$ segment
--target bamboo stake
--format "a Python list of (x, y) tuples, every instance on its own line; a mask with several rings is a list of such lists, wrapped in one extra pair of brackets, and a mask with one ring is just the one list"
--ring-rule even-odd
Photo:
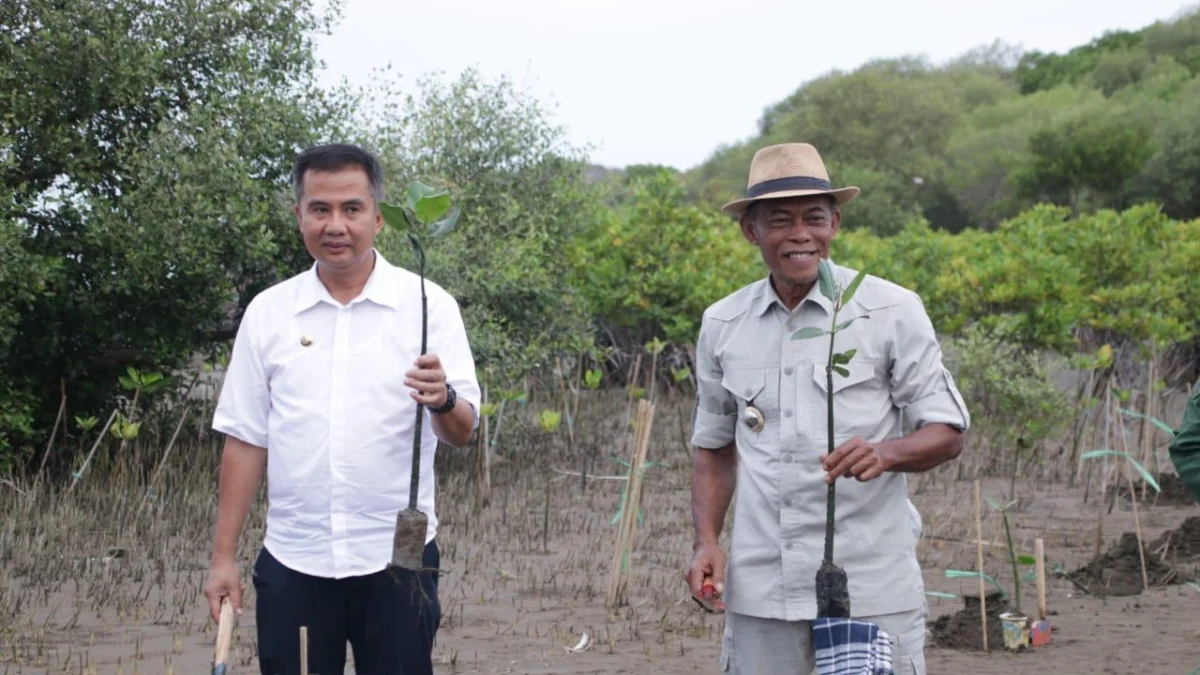
[(980, 601), (982, 628), (982, 643), (983, 651), (988, 652), (988, 638), (986, 604), (986, 585), (983, 576), (984, 572), (983, 563), (983, 547), (981, 505), (981, 489), (980, 480), (976, 478), (974, 482), (975, 498), (975, 515), (977, 534), (977, 570), (979, 574)]
[[(1144, 552), (1143, 539), (1140, 526), (1140, 520), (1138, 510), (1138, 502), (1137, 489), (1133, 477), (1133, 473), (1126, 459), (1125, 464), (1125, 473), (1127, 477), (1135, 523), (1135, 532), (1137, 540), (1143, 583), (1143, 589), (1149, 589), (1148, 576)], [(1121, 438), (1123, 450), (1128, 455), (1129, 449), (1124, 427), (1123, 420), (1117, 414), (1118, 432)]]
[[(486, 505), (489, 499), (491, 483), (490, 478), (489, 416), (481, 415), (480, 426), (480, 433), (478, 438), (477, 469), (477, 495), (481, 504)], [(482, 386), (482, 396), (481, 407), (488, 404), (488, 387), (486, 383)]]
[(1038, 598), (1038, 604), (1039, 620), (1045, 620), (1047, 615), (1046, 587), (1045, 580), (1044, 551), (1044, 542), (1042, 538), (1037, 538), (1035, 541), (1035, 553), (1036, 563), (1035, 567)]
[(626, 488), (626, 497), (618, 530), (606, 600), (606, 605), (611, 608), (616, 606), (622, 602), (627, 591), (629, 568), (624, 564), (627, 553), (631, 555), (635, 536), (637, 519), (642, 489), (642, 471), (647, 453), (654, 410), (654, 405), (644, 399), (639, 402), (634, 444), (630, 466), (629, 482)]
[(306, 625), (299, 628), (300, 638), (300, 661), (301, 675), (309, 675), (308, 666), (308, 650), (307, 629)]
[[(1142, 465), (1149, 470), (1151, 466), (1150, 460), (1153, 450), (1154, 428), (1149, 420), (1155, 414), (1154, 395), (1154, 385), (1157, 357), (1157, 344), (1152, 341), (1152, 354), (1148, 369), (1143, 418), (1140, 431)], [(1145, 501), (1149, 488), (1149, 481), (1142, 480), (1141, 497)]]

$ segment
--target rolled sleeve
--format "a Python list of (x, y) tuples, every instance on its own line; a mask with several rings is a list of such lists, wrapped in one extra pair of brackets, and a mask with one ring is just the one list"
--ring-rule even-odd
[(475, 363), (459, 305), (454, 297), (444, 291), (439, 293), (435, 311), (431, 312), (430, 351), (437, 354), (447, 378), (447, 382), (454, 387), (458, 399), (471, 405), (473, 416), (473, 430), (478, 428), (480, 420), (481, 388), (478, 382)]
[(900, 307), (892, 348), (892, 398), (896, 406), (901, 409), (914, 430), (931, 423), (943, 423), (965, 432), (970, 427), (970, 414), (949, 370), (944, 366), (942, 349), (922, 301), (917, 295), (911, 295)]
[(270, 406), (269, 384), (262, 361), (256, 325), (258, 302), (251, 301), (239, 325), (212, 423), (213, 429), (252, 445), (263, 448), (267, 447)]
[(735, 400), (722, 385), (723, 372), (719, 363), (713, 355), (712, 346), (714, 326), (707, 314), (703, 319), (696, 347), (696, 366), (697, 398), (693, 416), (691, 444), (698, 448), (718, 449), (728, 445), (735, 440), (737, 406)]

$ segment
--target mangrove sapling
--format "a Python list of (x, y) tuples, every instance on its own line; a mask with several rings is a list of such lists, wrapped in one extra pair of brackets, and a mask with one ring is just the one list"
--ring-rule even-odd
[[(856, 348), (835, 354), (834, 343), (836, 335), (860, 318), (869, 318), (869, 314), (862, 314), (839, 323), (839, 315), (849, 302), (866, 276), (865, 270), (860, 270), (844, 291), (839, 281), (835, 281), (832, 266), (827, 259), (821, 258), (819, 262), (818, 283), (819, 291), (834, 305), (829, 330), (813, 327), (805, 327), (793, 333), (792, 340), (809, 339), (829, 335), (829, 343), (826, 370), (827, 434), (827, 454), (832, 455), (835, 450), (835, 427), (833, 393), (833, 373), (846, 377), (850, 374), (846, 367), (857, 353)], [(823, 560), (816, 574), (816, 586), (818, 617), (847, 618), (851, 616), (847, 578), (844, 570), (833, 562), (836, 480), (828, 483), (825, 536)]]
[[(1013, 592), (1012, 597), (1014, 609), (1017, 615), (1023, 616), (1021, 612), (1021, 596), (1020, 587), (1021, 579), (1018, 569), (1018, 558), (1013, 541), (1008, 516), (1008, 509), (1017, 504), (1017, 500), (1012, 500), (1003, 506), (989, 497), (985, 499), (989, 506), (1000, 513), (1013, 576)], [(1031, 565), (1035, 562), (1033, 558), (1026, 556), (1021, 556), (1021, 563)]]
[[(380, 208), (386, 224), (407, 236), (417, 256), (421, 291), (422, 315), (420, 355), (425, 356), (427, 349), (427, 298), (425, 288), (425, 239), (440, 237), (450, 232), (457, 223), (461, 213), (458, 207), (451, 208), (449, 192), (436, 190), (415, 180), (409, 184), (403, 203), (396, 205), (381, 201)], [(417, 509), (424, 405), (418, 401), (414, 425), (409, 500), (408, 507), (398, 512), (393, 545), (393, 566), (412, 571), (421, 571), (429, 516)]]
[(1132, 465), (1146, 482), (1157, 492), (1161, 492), (1160, 486), (1150, 473), (1129, 453), (1107, 449), (1100, 449), (1085, 453), (1080, 457), (1084, 460), (1112, 456), (1125, 458), (1128, 462), (1125, 473), (1129, 487), (1129, 491), (1134, 517), (1137, 542), (1143, 582), (1143, 589), (1149, 589), (1148, 574), (1145, 559), (1143, 538), (1141, 532), (1137, 503), (1138, 499), (1136, 488), (1132, 474), (1128, 469), (1128, 465)]
[[(542, 528), (542, 548), (544, 554), (549, 554), (548, 539), (551, 493), (551, 472), (547, 471), (545, 475), (544, 494), (544, 504)], [(546, 435), (553, 434), (559, 426), (562, 420), (562, 413), (549, 409), (541, 411), (538, 419), (540, 428)]]

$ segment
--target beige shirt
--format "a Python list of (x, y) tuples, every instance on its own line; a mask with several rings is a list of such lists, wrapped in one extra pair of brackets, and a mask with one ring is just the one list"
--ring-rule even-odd
[[(815, 576), (823, 556), (827, 489), (819, 457), (827, 451), (826, 364), (829, 336), (792, 341), (792, 332), (807, 326), (828, 329), (833, 306), (816, 288), (789, 314), (766, 278), (744, 287), (709, 307), (704, 313), (696, 351), (698, 394), (692, 441), (697, 448), (719, 448), (737, 440), (737, 482), (724, 598), (731, 611), (766, 618), (801, 620), (816, 617)], [(848, 367), (849, 377), (834, 374), (835, 446), (857, 434), (870, 442), (894, 438), (928, 423), (942, 422), (964, 430), (969, 427), (969, 412), (942, 360), (941, 348), (921, 300), (915, 293), (885, 280), (867, 275), (849, 304), (839, 312), (839, 323), (870, 311), (870, 319), (859, 319), (835, 336), (835, 351), (858, 350)], [(834, 561), (847, 571), (853, 616), (867, 616), (911, 610), (924, 604), (924, 589), (915, 549), (921, 526), (920, 516), (909, 500), (906, 476), (901, 473), (887, 473), (866, 484), (846, 477), (837, 481)], [(765, 428), (756, 432), (742, 421), (742, 413), (751, 401), (765, 416)], [(844, 287), (858, 271), (833, 265)]]

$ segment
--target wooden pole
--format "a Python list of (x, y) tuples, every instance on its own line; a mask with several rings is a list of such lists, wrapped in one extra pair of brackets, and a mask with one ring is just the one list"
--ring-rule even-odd
[(984, 577), (983, 556), (982, 520), (981, 511), (981, 487), (979, 478), (974, 480), (975, 499), (975, 515), (977, 534), (977, 570), (979, 574), (980, 604), (982, 628), (982, 645), (983, 651), (988, 652), (988, 638), (986, 600), (986, 585)]
[(654, 409), (654, 405), (644, 399), (639, 401), (634, 444), (630, 465), (625, 501), (618, 528), (606, 601), (608, 607), (615, 607), (623, 601), (628, 585), (628, 567), (624, 564), (627, 553), (631, 555), (634, 541), (642, 487), (642, 473), (648, 448)]
[(1045, 580), (1044, 551), (1044, 543), (1042, 538), (1035, 538), (1036, 577), (1036, 581), (1038, 597), (1038, 604), (1039, 620), (1045, 620), (1047, 616), (1046, 587)]
[[(491, 483), (490, 478), (490, 458), (489, 421), (488, 415), (481, 415), (480, 424), (480, 432), (478, 440), (477, 465), (477, 494), (480, 505), (486, 505), (489, 500)], [(482, 396), (481, 407), (488, 404), (488, 387), (486, 383), (482, 386)]]
[(309, 675), (308, 664), (308, 650), (307, 629), (306, 625), (299, 628), (300, 646), (300, 661), (301, 675)]
[(228, 598), (224, 598), (220, 607), (217, 637), (215, 644), (213, 665), (214, 671), (224, 673), (230, 646), (232, 642), (232, 635), (234, 618), (232, 605)]
[[(1139, 557), (1141, 568), (1143, 584), (1143, 589), (1149, 589), (1147, 568), (1145, 560), (1143, 538), (1140, 526), (1140, 519), (1138, 509), (1138, 499), (1137, 488), (1133, 478), (1133, 473), (1129, 466), (1129, 459), (1122, 461), (1128, 481), (1130, 496), (1135, 523), (1135, 533), (1137, 538)], [(1118, 411), (1116, 415), (1118, 426), (1118, 433), (1121, 439), (1123, 450), (1130, 459), (1128, 441), (1126, 437), (1124, 424)]]

